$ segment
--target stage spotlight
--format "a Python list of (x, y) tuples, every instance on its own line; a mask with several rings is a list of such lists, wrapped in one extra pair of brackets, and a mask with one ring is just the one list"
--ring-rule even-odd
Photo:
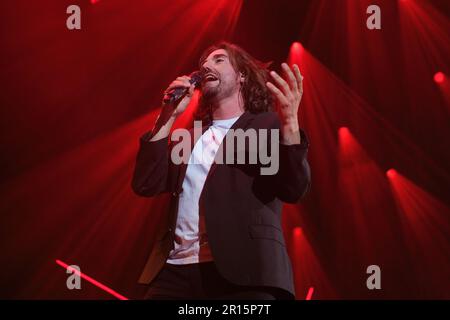
[(387, 177), (391, 179), (393, 179), (397, 174), (396, 170), (394, 169), (389, 169), (386, 173)]
[(293, 42), (290, 48), (290, 50), (288, 60), (288, 64), (292, 65), (295, 64), (300, 65), (301, 57), (304, 49), (301, 43), (299, 42)]
[(293, 42), (291, 46), (291, 50), (298, 51), (304, 50), (303, 49), (303, 47), (301, 43), (299, 42)]
[(440, 84), (444, 82), (445, 76), (443, 72), (438, 72), (436, 73), (435, 73), (434, 77), (434, 81), (438, 84)]
[(340, 128), (339, 129), (339, 135), (341, 136), (345, 136), (349, 134), (350, 132), (348, 128), (346, 127), (342, 127)]
[(300, 227), (296, 227), (293, 229), (293, 233), (295, 237), (299, 237), (300, 236), (302, 231)]

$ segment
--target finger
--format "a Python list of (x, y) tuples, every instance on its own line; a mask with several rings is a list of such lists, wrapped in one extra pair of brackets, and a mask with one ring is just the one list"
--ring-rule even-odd
[(302, 76), (298, 66), (297, 64), (294, 64), (293, 69), (294, 69), (294, 73), (297, 80), (298, 88), (301, 94), (303, 91), (303, 76)]
[(269, 90), (278, 100), (280, 104), (284, 106), (287, 105), (288, 105), (288, 101), (282, 91), (273, 84), (270, 82), (266, 82), (266, 86), (267, 86)]
[(172, 85), (181, 86), (185, 86), (189, 87), (190, 85), (190, 83), (183, 80), (175, 80), (170, 84)]
[(190, 87), (189, 86), (191, 85), (190, 80), (191, 78), (187, 76), (183, 76), (181, 77), (177, 77), (177, 79), (175, 80), (181, 81), (186, 84), (186, 86)]
[(298, 91), (298, 84), (296, 79), (292, 71), (289, 66), (285, 63), (283, 63), (282, 66), (282, 68), (286, 76), (291, 90)]
[(178, 80), (178, 78), (181, 79), (188, 79), (188, 80), (192, 78), (188, 77), (190, 76), (185, 75), (177, 77)]
[(291, 94), (289, 86), (283, 78), (274, 71), (271, 71), (270, 74), (280, 89), (281, 87), (281, 89), (285, 95), (287, 95)]
[(195, 87), (194, 83), (193, 85), (192, 83), (190, 87), (187, 95), (190, 97), (192, 97), (194, 92)]
[(176, 88), (188, 88), (190, 87), (190, 83), (186, 84), (185, 82), (177, 80), (174, 80), (165, 91), (166, 92), (170, 91)]

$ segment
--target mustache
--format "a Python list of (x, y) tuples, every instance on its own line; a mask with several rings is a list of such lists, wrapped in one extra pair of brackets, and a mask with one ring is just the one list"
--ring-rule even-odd
[(218, 72), (211, 69), (201, 69), (200, 71), (203, 79), (205, 79), (207, 75), (212, 75), (218, 78), (219, 77), (219, 73)]

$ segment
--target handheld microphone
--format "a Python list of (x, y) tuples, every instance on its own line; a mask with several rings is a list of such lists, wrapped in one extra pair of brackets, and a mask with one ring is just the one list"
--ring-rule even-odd
[[(163, 103), (166, 104), (171, 104), (175, 103), (183, 97), (185, 96), (189, 89), (190, 88), (175, 88), (169, 92), (164, 96)], [(196, 71), (190, 74), (190, 78), (189, 82), (195, 85), (195, 87), (198, 87), (203, 79), (204, 73), (205, 72), (200, 71)]]

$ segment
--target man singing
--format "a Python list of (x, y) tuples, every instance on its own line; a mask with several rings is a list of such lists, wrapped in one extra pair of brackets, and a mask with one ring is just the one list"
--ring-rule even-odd
[[(291, 299), (295, 297), (292, 268), (287, 252), (281, 225), (282, 202), (295, 203), (305, 195), (310, 185), (310, 170), (307, 160), (308, 141), (298, 122), (298, 111), (303, 91), (301, 74), (297, 65), (291, 68), (283, 62), (281, 76), (251, 56), (241, 48), (233, 44), (223, 42), (207, 49), (199, 60), (203, 79), (199, 85), (200, 95), (196, 118), (203, 122), (200, 137), (192, 139), (192, 148), (183, 163), (173, 161), (172, 152), (179, 142), (173, 140), (169, 145), (171, 127), (190, 102), (195, 88), (188, 76), (179, 77), (171, 83), (165, 92), (164, 102), (176, 88), (186, 88), (186, 95), (174, 103), (165, 103), (153, 129), (141, 137), (132, 184), (135, 194), (148, 197), (167, 192), (172, 194), (170, 208), (159, 227), (150, 255), (138, 282), (149, 286), (145, 299), (255, 299), (260, 300)], [(251, 153), (260, 153), (265, 142), (279, 164), (273, 174), (262, 174), (260, 169), (268, 164), (261, 161), (249, 163)], [(261, 133), (257, 144), (245, 143), (242, 150), (232, 150), (240, 144), (228, 144), (230, 134), (239, 130), (245, 132), (252, 130), (268, 134), (266, 138)], [(236, 157), (243, 152), (246, 162), (217, 160), (222, 153)], [(276, 146), (271, 141), (276, 137)], [(278, 112), (273, 112), (275, 104)]]

